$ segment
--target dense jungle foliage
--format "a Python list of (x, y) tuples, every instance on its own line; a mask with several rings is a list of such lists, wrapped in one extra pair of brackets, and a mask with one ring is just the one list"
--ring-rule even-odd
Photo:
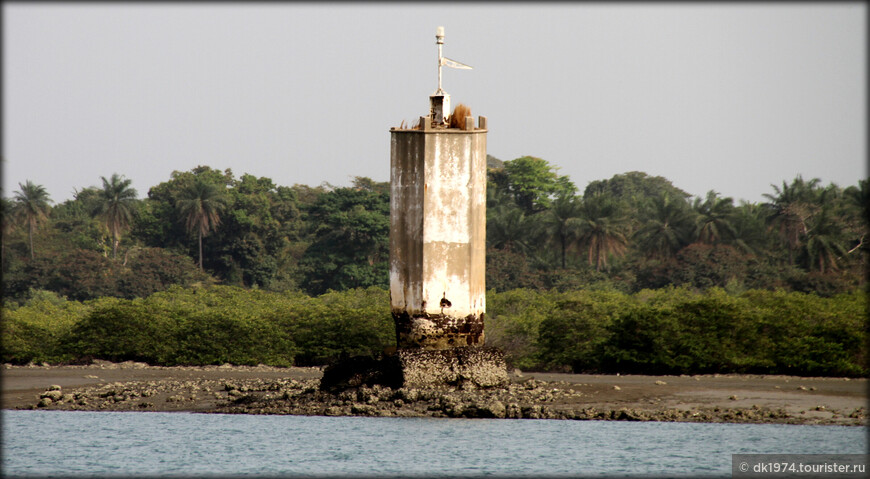
[[(866, 178), (846, 188), (800, 177), (772, 186), (763, 203), (739, 203), (712, 191), (693, 197), (664, 178), (633, 171), (589, 183), (582, 192), (546, 160), (528, 156), (505, 162), (488, 158), (487, 235), (488, 343), (504, 348), (517, 367), (588, 371), (669, 372), (731, 371), (853, 375), (865, 370), (863, 306), (868, 190)], [(2, 202), (3, 361), (78, 361), (88, 357), (141, 360), (161, 364), (211, 364), (218, 363), (317, 364), (345, 353), (377, 352), (394, 342), (388, 300), (389, 183), (356, 176), (351, 187), (277, 185), (270, 179), (202, 166), (173, 174), (140, 199), (130, 180), (116, 174), (76, 191), (73, 199), (54, 205), (43, 187), (28, 181)]]

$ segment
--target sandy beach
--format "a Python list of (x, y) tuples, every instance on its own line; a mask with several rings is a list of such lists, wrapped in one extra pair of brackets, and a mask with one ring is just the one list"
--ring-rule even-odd
[(511, 372), (511, 386), (498, 390), (458, 390), (451, 388), (416, 390), (365, 387), (333, 395), (316, 390), (322, 373), (320, 368), (281, 368), (262, 366), (157, 367), (141, 363), (96, 361), (89, 365), (40, 365), (14, 366), (7, 364), (2, 369), (2, 409), (90, 410), (99, 411), (160, 411), (271, 414), (529, 418), (814, 424), (866, 426), (867, 379), (744, 375), (711, 375), (677, 376), (605, 375)]

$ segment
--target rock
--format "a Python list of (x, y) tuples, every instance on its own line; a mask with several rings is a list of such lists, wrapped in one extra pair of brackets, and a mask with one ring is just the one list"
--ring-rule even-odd
[(461, 417), (466, 407), (456, 398), (449, 395), (442, 395), (438, 400), (438, 407), (442, 412), (449, 417)]
[(478, 387), (474, 382), (468, 381), (462, 381), (459, 386), (460, 390), (467, 391), (473, 391), (478, 389)]
[(366, 404), (353, 404), (351, 407), (351, 413), (359, 415), (372, 415), (376, 412), (377, 408), (374, 406)]
[(656, 380), (655, 383), (657, 385), (665, 385), (668, 384), (664, 381), (660, 380)]
[(52, 399), (47, 397), (43, 397), (38, 403), (37, 406), (40, 407), (46, 407), (52, 404)]
[(119, 368), (126, 369), (143, 369), (148, 367), (148, 364), (143, 362), (125, 361), (118, 365)]
[[(234, 399), (231, 403), (238, 405), (243, 405), (252, 404), (257, 402), (257, 398), (252, 395), (244, 395)], [(181, 396), (171, 396), (178, 399), (178, 401), (183, 401), (186, 399)], [(169, 401), (169, 398), (166, 399)]]
[(524, 406), (522, 409), (522, 413), (523, 417), (533, 419), (538, 419), (542, 418), (542, 409), (540, 405), (534, 405), (530, 406)]
[[(339, 400), (347, 402), (348, 401), (353, 402), (357, 400), (357, 392), (352, 390), (346, 390), (341, 392), (336, 396)], [(286, 396), (289, 393), (285, 392), (285, 393)], [(286, 399), (290, 397), (285, 397)]]
[(59, 401), (63, 398), (63, 393), (58, 390), (50, 390), (41, 394), (40, 397), (42, 399), (48, 399), (51, 401)]
[(513, 402), (506, 405), (505, 417), (508, 418), (517, 419), (522, 418), (522, 409), (517, 403)]
[(732, 395), (727, 399), (732, 400), (738, 400), (738, 397), (736, 395)]
[(51, 385), (46, 389), (49, 391), (59, 391), (62, 389), (60, 385), (58, 385), (54, 384), (56, 385)]
[(502, 402), (495, 400), (479, 403), (475, 403), (463, 408), (462, 415), (467, 417), (484, 418), (504, 418), (506, 414), (506, 407)]
[(513, 371), (513, 373), (516, 377), (520, 378), (523, 377), (523, 374), (521, 370), (517, 368), (516, 367)]
[(419, 400), (421, 395), (418, 389), (401, 388), (396, 391), (395, 397), (399, 399), (409, 402), (415, 402)]
[(614, 390), (619, 391), (622, 389), (617, 385), (614, 385), (613, 388)]
[(330, 406), (332, 407), (327, 407), (324, 411), (324, 415), (327, 416), (338, 416), (343, 415), (343, 412), (341, 408), (337, 406)]
[(358, 389), (356, 396), (356, 401), (364, 403), (373, 405), (378, 403), (381, 399), (378, 393), (380, 389), (368, 388), (363, 386)]
[(397, 359), (393, 356), (377, 358), (365, 356), (358, 356), (343, 359), (326, 367), (319, 384), (319, 390), (337, 393), (344, 390), (379, 384), (387, 385), (391, 387), (401, 387), (402, 379)]

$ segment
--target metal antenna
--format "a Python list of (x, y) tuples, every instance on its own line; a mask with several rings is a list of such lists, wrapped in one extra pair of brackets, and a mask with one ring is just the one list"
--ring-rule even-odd
[(438, 87), (435, 94), (443, 94), (442, 85), (442, 70), (443, 60), (442, 49), (444, 41), (444, 26), (438, 26), (436, 32), (436, 42), (438, 46)]
[(435, 94), (444, 94), (442, 87), (442, 69), (441, 67), (445, 65), (452, 68), (461, 69), (472, 69), (472, 67), (447, 58), (443, 56), (442, 49), (444, 41), (444, 26), (438, 26), (436, 32), (436, 42), (438, 46), (438, 88)]

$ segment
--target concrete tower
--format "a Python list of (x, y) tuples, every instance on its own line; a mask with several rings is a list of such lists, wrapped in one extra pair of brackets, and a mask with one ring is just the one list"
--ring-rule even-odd
[[(418, 126), (410, 129), (391, 128), (390, 294), (392, 314), (396, 325), (398, 349), (444, 349), (463, 346), (482, 346), (484, 342), (485, 290), (486, 127), (486, 117), (479, 117), (476, 127), (473, 117), (449, 118), (449, 96), (441, 88), (441, 66), (469, 69), (470, 67), (442, 57), (443, 27), (439, 27), (436, 37), (439, 49), (439, 86), (430, 99), (429, 115), (421, 118)], [(458, 107), (455, 114), (465, 114)]]
[(397, 348), (376, 358), (356, 357), (339, 362), (324, 369), (320, 389), (334, 392), (367, 385), (379, 384), (394, 388), (443, 387), (501, 388), (509, 383), (503, 351), (484, 346), (485, 286), (486, 130), (486, 118), (480, 116), (476, 125), (467, 108), (459, 106), (449, 115), (450, 98), (441, 88), (441, 67), (471, 68), (442, 56), (443, 26), (437, 32), (439, 77), (438, 88), (430, 98), (429, 115), (422, 118), (415, 128), (391, 128), (390, 283), (391, 307), (397, 334)]

